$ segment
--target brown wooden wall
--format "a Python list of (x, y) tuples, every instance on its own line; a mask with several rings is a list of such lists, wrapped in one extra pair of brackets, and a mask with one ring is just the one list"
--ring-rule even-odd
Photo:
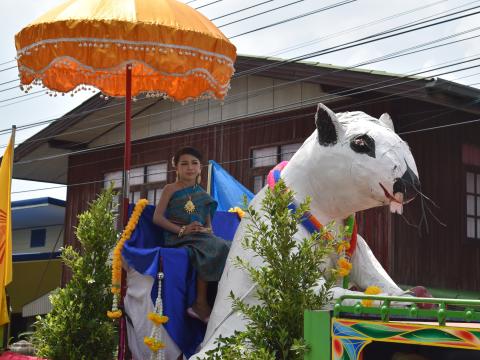
[[(398, 283), (470, 290), (480, 290), (480, 245), (466, 243), (464, 225), (463, 167), (461, 163), (461, 144), (465, 142), (480, 145), (478, 125), (471, 125), (417, 133), (403, 136), (409, 143), (417, 163), (424, 193), (433, 199), (441, 208), (434, 210), (440, 219), (447, 222), (446, 228), (433, 221), (429, 215), (429, 233), (420, 237), (419, 232), (397, 216), (392, 216), (386, 208), (371, 209), (358, 215), (360, 233), (364, 236), (379, 260)], [(251, 151), (253, 147), (302, 141), (314, 131), (313, 108), (281, 113), (201, 128), (158, 138), (138, 141), (133, 146), (132, 167), (164, 160), (170, 162), (173, 153), (182, 146), (191, 145), (200, 149), (206, 159), (214, 159), (247, 187), (253, 188), (252, 171), (250, 164)], [(69, 184), (77, 184), (94, 180), (99, 183), (70, 187), (67, 195), (66, 243), (76, 243), (73, 233), (77, 214), (84, 210), (102, 186), (104, 173), (122, 169), (122, 148), (114, 148), (98, 152), (70, 157), (68, 179)], [(357, 98), (354, 105), (350, 101), (337, 104), (331, 108), (336, 111), (361, 110), (376, 117), (388, 111), (394, 119), (398, 132), (445, 124), (454, 120), (459, 121), (471, 118), (460, 112), (448, 111), (440, 106), (403, 98), (389, 98), (376, 102), (374, 97)], [(413, 222), (420, 220), (420, 203), (418, 198), (412, 203), (405, 207), (405, 216)], [(169, 181), (174, 181), (173, 171), (169, 176)]]
[[(406, 224), (402, 219), (396, 218), (393, 225), (395, 242), (393, 250), (394, 256), (393, 273), (397, 281), (406, 284), (425, 284), (429, 286), (462, 290), (480, 291), (480, 241), (466, 241), (465, 167), (462, 162), (462, 144), (472, 144), (480, 147), (480, 125), (475, 125), (458, 126), (420, 133), (409, 134), (404, 136), (410, 145), (420, 173), (423, 192), (438, 205), (438, 209), (424, 202), (445, 225), (440, 225), (427, 210), (425, 210), (428, 226), (428, 232), (423, 226), (420, 237), (418, 230)], [(419, 223), (423, 212), (420, 200), (418, 197), (411, 206), (406, 207), (405, 216), (412, 222)]]

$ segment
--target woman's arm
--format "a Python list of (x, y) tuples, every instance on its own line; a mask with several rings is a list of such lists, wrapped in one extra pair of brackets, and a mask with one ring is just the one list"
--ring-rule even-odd
[(153, 217), (153, 223), (157, 225), (170, 232), (178, 234), (181, 228), (181, 227), (173, 223), (167, 219), (164, 215), (169, 201), (174, 191), (174, 186), (167, 184), (162, 191), (160, 199), (156, 206), (155, 211)]
[(209, 216), (208, 214), (205, 221), (205, 225), (201, 227), (200, 232), (211, 233), (212, 233), (211, 218), (210, 214)]

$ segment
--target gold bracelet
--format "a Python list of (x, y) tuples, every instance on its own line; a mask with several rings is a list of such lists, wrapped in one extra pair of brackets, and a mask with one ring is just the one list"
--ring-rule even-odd
[(181, 226), (177, 236), (179, 237), (177, 238), (181, 238), (183, 235), (186, 229), (186, 226), (184, 225), (182, 226)]

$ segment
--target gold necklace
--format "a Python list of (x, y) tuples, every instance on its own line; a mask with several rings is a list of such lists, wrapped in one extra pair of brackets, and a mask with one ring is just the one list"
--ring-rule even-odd
[[(189, 214), (193, 214), (194, 213), (196, 209), (195, 205), (192, 200), (190, 195), (189, 198), (185, 204), (184, 206), (184, 210)], [(186, 184), (181, 181), (178, 182), (180, 182), (184, 185), (186, 185)], [(185, 186), (187, 187), (189, 186)]]
[(189, 196), (189, 200), (185, 203), (184, 208), (186, 212), (190, 214), (194, 213), (196, 209), (194, 204), (192, 200), (191, 201), (191, 196)]

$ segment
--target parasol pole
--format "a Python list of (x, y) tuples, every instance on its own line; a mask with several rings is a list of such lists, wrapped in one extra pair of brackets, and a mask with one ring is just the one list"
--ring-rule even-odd
[[(125, 134), (124, 157), (123, 182), (123, 202), (122, 223), (124, 227), (127, 225), (128, 219), (129, 193), (129, 177), (131, 161), (131, 102), (132, 98), (131, 94), (132, 82), (132, 64), (126, 64), (126, 82), (125, 105)], [(124, 360), (125, 358), (127, 348), (126, 343), (126, 324), (125, 315), (120, 318), (119, 344), (118, 353), (118, 360)], [(123, 301), (126, 291), (126, 273), (122, 268), (122, 278), (120, 302), (120, 308), (123, 308)]]

